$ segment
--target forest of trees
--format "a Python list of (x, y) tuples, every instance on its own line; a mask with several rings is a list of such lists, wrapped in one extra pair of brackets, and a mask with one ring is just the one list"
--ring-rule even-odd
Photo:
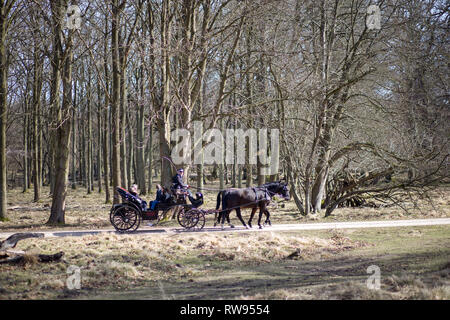
[[(252, 186), (284, 178), (301, 214), (317, 213), (324, 209), (326, 216), (351, 197), (367, 195), (385, 202), (399, 202), (399, 191), (421, 192), (439, 183), (448, 183), (450, 118), (449, 99), (449, 2), (434, 0), (316, 0), (23, 0), (0, 0), (0, 219), (7, 218), (8, 188), (33, 189), (35, 202), (42, 198), (43, 186), (49, 186), (52, 202), (48, 224), (64, 223), (66, 195), (73, 188), (86, 188), (86, 193), (99, 192), (107, 203), (120, 201), (114, 187), (138, 183), (141, 194), (149, 193), (156, 178), (166, 185), (170, 183), (173, 167), (161, 157), (170, 157), (174, 143), (170, 134), (177, 128), (193, 130), (193, 121), (202, 121), (203, 129), (276, 128), (280, 130), (280, 172), (269, 177), (260, 173), (264, 164), (224, 165), (183, 164), (190, 184), (202, 189), (207, 174), (219, 180), (219, 188)], [(367, 9), (372, 5), (379, 9), (374, 13)]]

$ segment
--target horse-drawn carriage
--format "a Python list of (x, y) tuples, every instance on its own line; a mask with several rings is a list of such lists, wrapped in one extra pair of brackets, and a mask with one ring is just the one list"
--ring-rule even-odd
[[(270, 225), (270, 214), (267, 208), (273, 196), (277, 195), (286, 200), (290, 198), (287, 183), (275, 182), (265, 184), (261, 186), (241, 189), (232, 188), (225, 190), (220, 190), (217, 197), (217, 204), (216, 209), (206, 210), (198, 208), (203, 204), (203, 194), (197, 193), (195, 199), (187, 196), (187, 192), (180, 189), (174, 189), (169, 192), (168, 200), (163, 202), (158, 202), (153, 210), (146, 207), (139, 198), (133, 195), (125, 189), (118, 187), (117, 190), (122, 199), (122, 203), (113, 206), (110, 213), (110, 221), (117, 231), (122, 232), (132, 232), (137, 230), (142, 220), (149, 220), (153, 221), (155, 225), (168, 216), (169, 212), (173, 209), (172, 218), (176, 218), (179, 224), (183, 227), (190, 230), (199, 230), (203, 228), (205, 224), (205, 216), (214, 213), (218, 216), (217, 223), (221, 223), (222, 229), (226, 218), (231, 227), (229, 216), (231, 211), (235, 210), (238, 218), (242, 223), (244, 227), (252, 227), (251, 222), (256, 211), (259, 209), (258, 227), (262, 228), (261, 222), (262, 214), (266, 215), (266, 223)], [(252, 212), (247, 226), (241, 216), (241, 209), (251, 208)], [(190, 205), (185, 199), (189, 197)], [(222, 204), (222, 210), (218, 209)]]
[(173, 209), (172, 216), (177, 218), (178, 223), (183, 227), (187, 229), (202, 229), (205, 223), (204, 211), (196, 209), (203, 204), (203, 194), (197, 193), (196, 199), (192, 199), (190, 204), (186, 201), (187, 196), (185, 191), (179, 190), (171, 190), (170, 195), (166, 201), (157, 203), (154, 209), (147, 208), (145, 204), (137, 197), (133, 195), (124, 188), (117, 187), (117, 190), (122, 199), (122, 203), (113, 205), (110, 214), (110, 222), (118, 232), (132, 232), (137, 230), (143, 220), (153, 221), (154, 226), (168, 216)]

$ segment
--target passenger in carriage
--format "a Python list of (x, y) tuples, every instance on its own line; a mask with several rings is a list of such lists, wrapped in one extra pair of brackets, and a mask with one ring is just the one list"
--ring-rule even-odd
[(161, 186), (162, 185), (157, 184), (156, 186), (157, 190), (156, 195), (156, 199), (150, 202), (150, 210), (155, 210), (157, 204), (159, 203), (163, 203), (167, 202), (170, 198), (170, 194), (167, 193)]
[(133, 184), (130, 188), (129, 191), (136, 199), (140, 204), (143, 211), (145, 211), (147, 207), (147, 202), (140, 198), (138, 194), (138, 186), (137, 184)]

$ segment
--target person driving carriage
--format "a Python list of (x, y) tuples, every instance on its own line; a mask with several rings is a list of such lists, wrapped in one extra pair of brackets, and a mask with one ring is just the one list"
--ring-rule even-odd
[(177, 174), (172, 178), (172, 188), (173, 190), (180, 189), (187, 193), (190, 200), (194, 198), (193, 197), (191, 191), (187, 188), (189, 188), (189, 185), (183, 183), (184, 168), (181, 168), (177, 170)]

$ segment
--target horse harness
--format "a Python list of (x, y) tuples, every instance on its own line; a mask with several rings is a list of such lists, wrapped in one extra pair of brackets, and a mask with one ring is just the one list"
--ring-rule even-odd
[[(252, 189), (255, 194), (255, 202), (266, 201), (270, 201), (271, 199), (271, 197), (267, 188), (258, 188), (252, 187)], [(262, 194), (258, 195), (257, 189), (265, 191), (264, 192), (264, 194)]]

